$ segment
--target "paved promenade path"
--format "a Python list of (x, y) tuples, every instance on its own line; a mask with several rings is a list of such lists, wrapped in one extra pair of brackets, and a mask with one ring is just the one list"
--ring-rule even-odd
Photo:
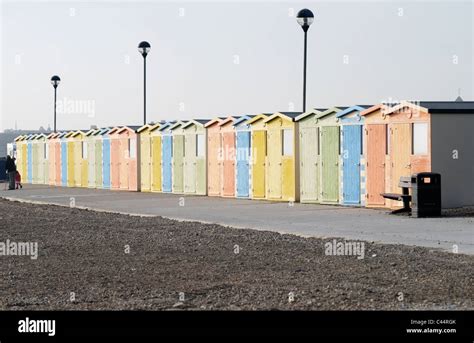
[(362, 240), (393, 244), (415, 245), (452, 251), (456, 245), (459, 253), (474, 254), (474, 216), (454, 216), (438, 218), (412, 218), (407, 216), (389, 215), (387, 210), (382, 210), (296, 203), (292, 204), (229, 198), (220, 198), (201, 196), (188, 196), (171, 194), (130, 192), (76, 188), (68, 188), (39, 185), (25, 185), (22, 190), (12, 191), (0, 190), (0, 197), (31, 202), (64, 205), (68, 206), (72, 203), (77, 207), (114, 212), (144, 215), (154, 215), (174, 219), (218, 224), (241, 228), (247, 228), (323, 238), (330, 237), (339, 237), (351, 240)]

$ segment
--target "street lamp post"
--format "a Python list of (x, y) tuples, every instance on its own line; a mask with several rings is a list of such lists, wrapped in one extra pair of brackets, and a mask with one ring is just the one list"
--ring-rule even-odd
[(55, 134), (57, 132), (56, 123), (56, 110), (57, 92), (57, 88), (61, 80), (59, 76), (55, 75), (51, 77), (51, 84), (53, 85), (54, 89), (54, 130)]
[(148, 42), (144, 41), (143, 41), (138, 45), (138, 50), (143, 57), (144, 59), (144, 124), (145, 126), (147, 122), (146, 119), (146, 58), (151, 48), (151, 46)]
[(307, 111), (306, 110), (306, 86), (307, 52), (307, 32), (310, 26), (314, 20), (314, 16), (311, 10), (307, 9), (303, 9), (298, 12), (297, 17), (297, 21), (303, 29), (304, 33), (304, 59), (303, 82), (303, 112)]

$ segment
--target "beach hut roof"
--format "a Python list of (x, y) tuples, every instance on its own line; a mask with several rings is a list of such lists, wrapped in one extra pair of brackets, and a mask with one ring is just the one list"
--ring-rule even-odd
[(252, 124), (260, 120), (264, 120), (273, 114), (271, 113), (263, 113), (256, 115), (251, 118), (245, 122), (247, 123), (245, 124)]
[(150, 125), (149, 131), (152, 132), (158, 129), (165, 123), (162, 122), (160, 122), (155, 124), (151, 126)]
[(313, 109), (312, 109), (299, 115), (295, 118), (295, 121), (299, 121), (310, 116), (317, 115), (318, 115), (328, 109), (319, 108), (315, 108)]
[(244, 124), (248, 125), (248, 121), (254, 117), (256, 116), (254, 115), (243, 115), (234, 121), (233, 126), (236, 126), (245, 122)]
[(180, 127), (182, 127), (189, 121), (185, 120), (180, 120), (175, 123), (171, 125), (170, 130), (174, 130)]
[(230, 122), (235, 123), (235, 121), (239, 119), (241, 117), (239, 116), (229, 116), (225, 118), (217, 125), (221, 126), (226, 124)]
[(360, 113), (363, 117), (364, 116), (378, 110), (381, 110), (386, 113), (386, 112), (390, 110), (390, 108), (398, 104), (399, 103), (378, 103), (380, 104), (376, 104), (366, 109)]
[(337, 113), (336, 117), (338, 118), (343, 117), (355, 111), (357, 111), (361, 112), (373, 106), (371, 105), (353, 105), (355, 106), (348, 107), (345, 109)]
[(204, 126), (206, 127), (206, 128), (215, 124), (220, 124), (224, 118), (220, 117), (217, 117), (213, 119), (208, 121)]
[(78, 131), (74, 131), (72, 135), (72, 137), (77, 137), (79, 135), (84, 135), (85, 133), (85, 131), (81, 130), (76, 130)]
[(93, 134), (95, 136), (99, 135), (103, 135), (109, 132), (110, 130), (110, 128), (99, 128), (101, 129), (97, 129)]
[(187, 123), (183, 125), (183, 129), (188, 127), (192, 125), (200, 126), (201, 127), (205, 127), (205, 125), (208, 121), (209, 123), (209, 119), (194, 119), (187, 122)]
[(45, 135), (47, 134), (41, 133), (38, 134), (37, 133), (33, 139), (37, 139), (44, 138), (48, 137)]
[(336, 113), (337, 113), (344, 110), (348, 108), (349, 107), (332, 107), (320, 113), (315, 117), (318, 119), (323, 118), (331, 114)]
[(159, 131), (162, 131), (168, 129), (176, 123), (176, 121), (168, 121), (164, 123), (159, 127)]
[(138, 133), (140, 133), (144, 131), (148, 130), (153, 126), (149, 124), (146, 124), (140, 127), (135, 131)]
[(97, 131), (98, 131), (100, 130), (96, 128), (92, 128), (85, 132), (85, 136), (90, 136), (95, 135)]
[(291, 119), (289, 120), (294, 121), (299, 115), (301, 115), (301, 112), (276, 112), (268, 117), (264, 122), (267, 123), (272, 121), (277, 118)]
[(17, 136), (14, 140), (16, 142), (17, 141), (21, 141), (22, 140), (24, 136), (22, 135)]
[(122, 129), (124, 127), (122, 126), (116, 126), (112, 128), (108, 131), (108, 134), (112, 134), (116, 133)]

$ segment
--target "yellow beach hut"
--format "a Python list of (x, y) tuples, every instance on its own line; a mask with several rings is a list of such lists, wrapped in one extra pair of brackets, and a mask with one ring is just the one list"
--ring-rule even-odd
[(267, 200), (286, 201), (298, 201), (300, 192), (299, 189), (299, 141), (298, 122), (295, 122), (295, 118), (302, 113), (299, 112), (277, 112), (268, 117), (264, 122), (267, 130), (267, 152), (266, 175), (268, 187), (266, 191)]

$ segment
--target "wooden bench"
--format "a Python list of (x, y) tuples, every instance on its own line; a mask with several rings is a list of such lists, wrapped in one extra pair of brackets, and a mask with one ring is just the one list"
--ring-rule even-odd
[(405, 212), (411, 212), (410, 204), (412, 197), (409, 193), (409, 190), (412, 186), (411, 177), (404, 177), (400, 177), (399, 186), (402, 190), (402, 194), (392, 193), (383, 193), (381, 194), (384, 198), (392, 200), (399, 201), (403, 202), (403, 207), (399, 209), (393, 210), (391, 213), (393, 214)]

